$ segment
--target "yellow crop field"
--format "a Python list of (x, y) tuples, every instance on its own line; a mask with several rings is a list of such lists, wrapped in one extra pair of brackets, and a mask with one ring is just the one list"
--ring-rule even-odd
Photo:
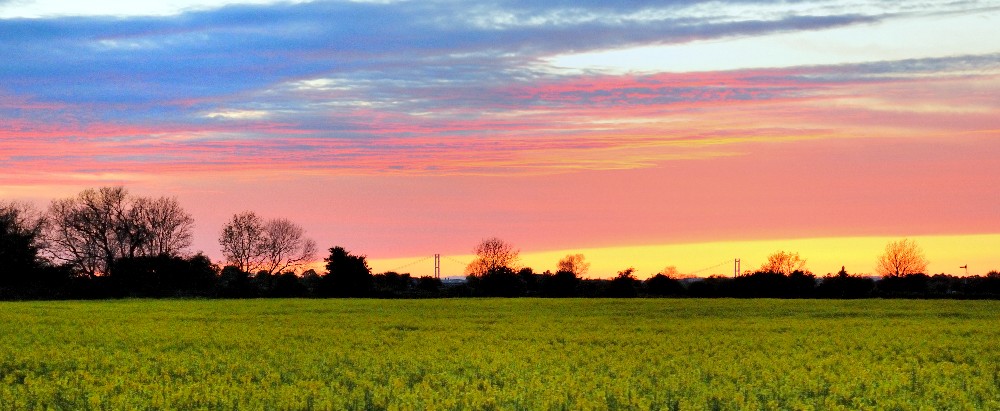
[(540, 409), (1000, 409), (1000, 302), (883, 300), (841, 301), (804, 300), (592, 299), (440, 299), (436, 300), (145, 300), (0, 303), (0, 409)]

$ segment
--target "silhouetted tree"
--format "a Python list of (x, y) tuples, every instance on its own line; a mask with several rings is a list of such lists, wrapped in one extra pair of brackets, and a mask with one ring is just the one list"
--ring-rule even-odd
[(885, 276), (876, 282), (877, 292), (884, 297), (900, 297), (919, 298), (928, 296), (928, 285), (930, 277), (925, 274), (919, 273), (915, 274), (908, 274), (900, 276), (896, 275)]
[(264, 263), (263, 259), (264, 255), (262, 242), (264, 236), (263, 221), (254, 213), (249, 211), (234, 215), (224, 227), (220, 235), (219, 242), (222, 247), (222, 253), (230, 265), (245, 273), (258, 271)]
[(984, 292), (992, 295), (996, 298), (1000, 297), (1000, 272), (994, 270), (989, 272), (986, 276), (982, 278), (981, 288), (980, 289)]
[(53, 201), (49, 208), (46, 238), (53, 258), (71, 265), (76, 271), (91, 277), (108, 272), (117, 259), (154, 256), (158, 254), (177, 255), (190, 244), (191, 217), (181, 209), (176, 200), (167, 198), (153, 199), (131, 196), (125, 188), (120, 186), (85, 190), (75, 197)]
[(927, 268), (928, 262), (921, 248), (917, 245), (915, 241), (908, 239), (898, 240), (887, 244), (884, 253), (878, 257), (877, 261), (876, 272), (883, 277), (900, 277), (915, 274), (924, 274)]
[(517, 271), (517, 273), (525, 287), (523, 295), (528, 296), (538, 296), (541, 292), (541, 275), (534, 273), (533, 269), (529, 267), (524, 267)]
[(254, 272), (263, 271), (269, 274), (275, 274), (291, 269), (296, 269), (309, 262), (315, 256), (316, 246), (314, 241), (304, 237), (304, 229), (286, 219), (276, 219), (265, 221), (251, 211), (236, 214), (224, 227), (218, 239), (227, 262), (246, 272)]
[(631, 267), (617, 273), (616, 277), (610, 281), (608, 285), (607, 294), (610, 297), (635, 297), (637, 294), (637, 289), (641, 282), (634, 276), (635, 269)]
[(427, 276), (422, 276), (417, 279), (416, 288), (420, 294), (420, 296), (438, 296), (443, 285), (442, 281), (438, 278)]
[(789, 275), (797, 271), (805, 272), (805, 266), (806, 260), (802, 259), (798, 253), (794, 253), (782, 251), (778, 251), (768, 256), (768, 261), (762, 265), (758, 272), (763, 272), (776, 273), (785, 275)]
[(815, 296), (815, 292), (817, 285), (817, 281), (815, 275), (808, 271), (796, 270), (787, 276), (787, 292), (785, 296), (787, 298), (811, 298)]
[(496, 237), (482, 240), (474, 249), (476, 256), (475, 260), (466, 267), (466, 275), (473, 276), (481, 276), (492, 270), (499, 268), (507, 268), (513, 271), (518, 269), (517, 265), (519, 258), (519, 250), (515, 249), (512, 245)]
[(13, 203), (0, 203), (0, 298), (37, 298), (47, 296), (54, 296), (65, 280), (64, 272), (50, 266), (40, 255), (40, 249), (43, 245), (42, 234), (44, 219), (27, 204)]
[(477, 296), (477, 295), (472, 285), (468, 282), (462, 282), (458, 283), (445, 285), (441, 288), (440, 295), (449, 298), (465, 298)]
[(576, 295), (581, 297), (590, 298), (607, 297), (609, 285), (611, 281), (607, 279), (599, 279), (586, 278), (582, 279), (578, 279), (578, 283), (576, 289)]
[(142, 227), (147, 237), (141, 245), (142, 251), (141, 256), (178, 256), (191, 244), (194, 219), (183, 209), (175, 198), (162, 197), (158, 198), (134, 197), (132, 201), (132, 207), (130, 211), (130, 217), (136, 219), (138, 225)]
[(316, 252), (316, 242), (304, 236), (305, 230), (300, 226), (286, 219), (279, 218), (270, 220), (264, 223), (264, 241), (263, 248), (265, 252), (265, 263), (263, 270), (273, 274), (296, 269), (311, 262)]
[(402, 274), (392, 271), (374, 275), (373, 280), (375, 295), (379, 297), (386, 298), (400, 297), (404, 296), (410, 291), (413, 286), (413, 280), (409, 274)]
[(554, 274), (543, 275), (541, 281), (541, 295), (548, 297), (572, 297), (577, 295), (577, 288), (580, 282), (579, 278), (573, 271), (559, 271)]
[(249, 276), (252, 289), (253, 287), (255, 297), (270, 297), (276, 281), (277, 276), (262, 270)]
[(164, 254), (152, 257), (137, 257), (123, 258), (116, 261), (110, 276), (110, 283), (115, 289), (115, 293), (123, 296), (144, 297), (208, 296), (216, 282), (216, 268), (206, 256), (199, 254), (188, 259)]
[(557, 272), (568, 272), (573, 273), (575, 277), (582, 277), (586, 276), (591, 264), (585, 261), (585, 258), (583, 254), (575, 254), (571, 255), (567, 255), (557, 263)]
[(220, 272), (204, 254), (186, 258), (182, 251), (190, 245), (193, 220), (174, 199), (131, 196), (122, 186), (85, 190), (74, 197), (53, 201), (44, 216), (25, 205), (0, 202), (0, 299), (209, 296), (237, 298), (325, 296), (380, 297), (476, 296), (629, 297), (638, 295), (715, 297), (840, 298), (885, 297), (924, 298), (1000, 298), (1000, 272), (992, 271), (984, 276), (959, 277), (947, 274), (926, 275), (927, 261), (918, 245), (910, 239), (890, 242), (878, 260), (879, 280), (848, 274), (845, 268), (818, 281), (798, 253), (776, 251), (760, 269), (731, 278), (718, 276), (682, 283), (673, 265), (643, 282), (636, 279), (633, 267), (622, 271), (614, 279), (583, 279), (589, 267), (582, 254), (568, 255), (558, 262), (558, 272), (537, 274), (530, 268), (518, 268), (518, 249), (497, 238), (484, 239), (476, 248), (476, 259), (467, 268), (467, 283), (446, 286), (439, 279), (389, 272), (373, 276), (364, 256), (352, 255), (341, 247), (331, 248), (323, 277), (309, 269), (300, 276), (294, 274), (314, 257), (315, 243), (304, 237), (304, 229), (286, 219), (262, 220), (251, 212), (238, 214), (224, 227), (219, 239), (230, 265)]
[(687, 290), (687, 294), (693, 297), (707, 298), (710, 297), (732, 297), (735, 293), (733, 292), (735, 280), (734, 278), (721, 276), (712, 276), (694, 281), (688, 284)]
[(251, 298), (257, 296), (251, 281), (250, 275), (234, 266), (225, 266), (222, 270), (219, 276), (216, 287), (216, 295), (225, 298)]
[(788, 291), (787, 276), (779, 272), (763, 271), (757, 271), (752, 273), (735, 277), (732, 284), (733, 297), (750, 298), (776, 298), (788, 296)]
[(202, 290), (206, 293), (214, 286), (217, 281), (220, 271), (219, 267), (215, 264), (206, 256), (200, 252), (191, 257), (187, 258), (187, 272), (181, 273), (177, 277), (178, 291), (189, 290), (201, 294)]
[(71, 275), (67, 282), (66, 291), (62, 298), (83, 299), (101, 299), (120, 298), (121, 294), (114, 282), (109, 276), (104, 276), (92, 277), (80, 275), (67, 265), (65, 267)]
[(524, 279), (510, 268), (504, 266), (494, 267), (494, 268), (479, 276), (471, 275), (467, 276), (467, 282), (475, 294), (480, 296), (503, 297), (516, 297), (524, 295), (526, 289), (526, 285)]
[(657, 274), (644, 281), (644, 289), (647, 294), (655, 296), (679, 296), (685, 294), (685, 289), (679, 280), (670, 277), (661, 273), (662, 274)]
[(779, 272), (759, 271), (735, 277), (730, 284), (730, 296), (749, 298), (806, 298), (814, 296), (816, 281), (815, 276), (811, 273), (797, 270), (787, 275)]
[(835, 275), (829, 275), (825, 276), (817, 287), (817, 294), (821, 297), (850, 299), (871, 297), (875, 287), (875, 281), (871, 278), (849, 275), (843, 266), (842, 269)]
[(985, 276), (973, 276), (965, 279), (965, 286), (963, 290), (963, 295), (978, 298), (1000, 298), (1000, 271), (989, 271)]
[[(49, 209), (50, 230), (47, 235), (53, 257), (74, 266), (78, 271), (92, 277), (107, 272), (108, 267), (117, 259), (129, 255), (128, 251), (134, 251), (141, 243), (132, 239), (132, 227), (127, 226), (123, 218), (127, 215), (126, 206), (126, 191), (121, 187), (109, 188), (105, 187), (97, 191), (89, 188), (76, 197), (53, 201)], [(121, 253), (121, 248), (128, 248), (125, 253)]]
[(325, 258), (327, 272), (321, 283), (321, 295), (335, 297), (367, 297), (371, 295), (373, 290), (373, 277), (365, 256), (351, 254), (341, 247), (332, 247), (329, 257)]
[(294, 298), (305, 297), (309, 295), (308, 289), (299, 276), (292, 272), (285, 272), (275, 277), (272, 288), (269, 295), (278, 298)]
[(306, 294), (309, 296), (318, 296), (320, 292), (322, 277), (313, 269), (305, 270), (300, 277), (300, 282), (306, 289)]
[(161, 254), (178, 255), (190, 244), (192, 219), (178, 204), (175, 199), (165, 198), (154, 199), (129, 195), (126, 189), (120, 186), (85, 190), (75, 197), (53, 201), (49, 208), (46, 235), (52, 257), (71, 265), (76, 271), (92, 277), (101, 274), (106, 274), (118, 258), (148, 257)]
[(662, 270), (658, 273), (670, 278), (675, 279), (679, 279), (681, 275), (676, 266), (667, 266)]

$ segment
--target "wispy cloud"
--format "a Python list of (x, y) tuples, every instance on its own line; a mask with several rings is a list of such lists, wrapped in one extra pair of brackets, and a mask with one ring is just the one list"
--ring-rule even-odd
[[(676, 159), (712, 158), (742, 153), (747, 142), (846, 137), (854, 126), (837, 123), (847, 121), (892, 129), (878, 135), (924, 135), (940, 128), (962, 131), (997, 128), (994, 118), (1000, 55), (990, 54), (698, 73), (607, 74), (596, 71), (564, 72), (548, 63), (552, 56), (646, 45), (678, 44), (871, 24), (913, 15), (968, 14), (990, 7), (990, 2), (906, 3), (891, 6), (868, 2), (626, 2), (503, 2), (477, 3), (430, 1), (377, 3), (330, 2), (230, 5), (213, 10), (133, 17), (86, 16), (0, 20), (0, 53), (13, 57), (0, 66), (0, 169), (7, 175), (78, 175), (90, 173), (184, 173), (255, 168), (264, 159), (274, 169), (337, 173), (497, 174), (645, 167)], [(940, 84), (934, 96), (921, 99), (919, 92)], [(931, 105), (957, 108), (926, 115)]]

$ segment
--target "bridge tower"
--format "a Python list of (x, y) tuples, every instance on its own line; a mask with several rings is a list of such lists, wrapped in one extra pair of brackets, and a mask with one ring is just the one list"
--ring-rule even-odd
[(436, 279), (440, 279), (440, 254), (434, 254), (434, 276)]

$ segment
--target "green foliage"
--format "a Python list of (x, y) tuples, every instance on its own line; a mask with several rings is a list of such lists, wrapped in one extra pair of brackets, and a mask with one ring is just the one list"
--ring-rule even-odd
[(442, 300), (129, 300), (94, 302), (0, 302), (0, 409), (672, 409), (1000, 409), (1000, 303), (993, 301), (926, 301), (862, 300), (856, 301), (641, 299), (450, 299)]

